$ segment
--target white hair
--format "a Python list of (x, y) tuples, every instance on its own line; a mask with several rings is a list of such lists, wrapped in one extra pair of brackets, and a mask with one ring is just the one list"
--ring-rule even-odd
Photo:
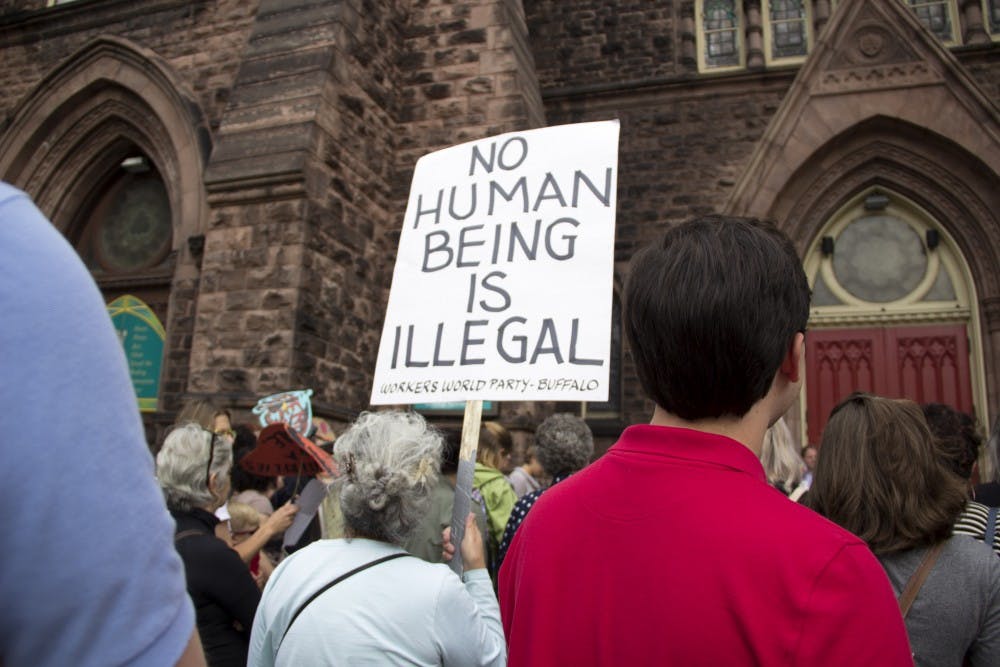
[(347, 432), (334, 442), (334, 457), (344, 476), (340, 492), (340, 504), (346, 525), (352, 534), (401, 545), (423, 517), (429, 506), (430, 492), (437, 482), (442, 446), (441, 436), (416, 412), (364, 412)]
[(790, 429), (782, 417), (765, 432), (761, 455), (761, 462), (770, 483), (775, 484), (781, 483), (784, 487), (786, 493), (792, 492), (803, 479), (806, 467), (798, 448), (794, 440)]
[(209, 474), (216, 474), (216, 489), (227, 483), (233, 462), (232, 444), (227, 438), (216, 436), (195, 423), (188, 422), (173, 429), (166, 438), (156, 458), (156, 474), (169, 508), (178, 511), (188, 511), (196, 507), (209, 507), (216, 500), (208, 486), (206, 477), (211, 441), (215, 438), (215, 446)]

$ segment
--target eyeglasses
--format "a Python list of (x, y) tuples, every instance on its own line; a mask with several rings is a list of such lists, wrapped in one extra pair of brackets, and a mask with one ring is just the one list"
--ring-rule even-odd
[(232, 429), (220, 429), (215, 431), (215, 435), (228, 437), (231, 439), (235, 439), (235, 431)]

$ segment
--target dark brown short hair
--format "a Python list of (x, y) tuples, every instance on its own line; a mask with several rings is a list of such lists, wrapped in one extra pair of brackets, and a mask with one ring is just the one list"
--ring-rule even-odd
[(771, 223), (750, 218), (710, 215), (691, 220), (668, 230), (659, 242), (642, 250), (633, 258), (625, 289), (624, 323), (639, 380), (647, 396), (667, 412), (688, 420), (743, 415), (767, 393), (796, 333), (805, 330), (809, 312), (810, 291), (802, 265), (790, 240)]
[(948, 538), (966, 500), (963, 481), (945, 466), (936, 450), (934, 440), (919, 406), (911, 401), (889, 399), (856, 392), (833, 409), (823, 434), (813, 483), (806, 502), (815, 510), (864, 540), (877, 556), (937, 543)]

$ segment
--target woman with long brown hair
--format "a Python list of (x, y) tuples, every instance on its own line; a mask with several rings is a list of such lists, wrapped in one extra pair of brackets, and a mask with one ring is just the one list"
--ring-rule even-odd
[(881, 562), (899, 598), (917, 665), (955, 665), (994, 666), (1000, 664), (1000, 562), (987, 546), (967, 536), (951, 536), (952, 528), (967, 499), (962, 480), (944, 464), (920, 408), (911, 401), (887, 399), (867, 394), (853, 394), (835, 408), (824, 431), (814, 480), (806, 504), (864, 540)]

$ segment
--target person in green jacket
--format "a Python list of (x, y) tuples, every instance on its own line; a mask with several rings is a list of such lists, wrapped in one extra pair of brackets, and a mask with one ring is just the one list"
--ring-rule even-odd
[(504, 475), (504, 471), (512, 469), (511, 448), (512, 444), (510, 434), (499, 423), (487, 422), (481, 426), (473, 484), (473, 488), (480, 493), (485, 506), (489, 537), (487, 549), (490, 563), (494, 563), (498, 547), (512, 510), (517, 501), (517, 497), (511, 485)]

